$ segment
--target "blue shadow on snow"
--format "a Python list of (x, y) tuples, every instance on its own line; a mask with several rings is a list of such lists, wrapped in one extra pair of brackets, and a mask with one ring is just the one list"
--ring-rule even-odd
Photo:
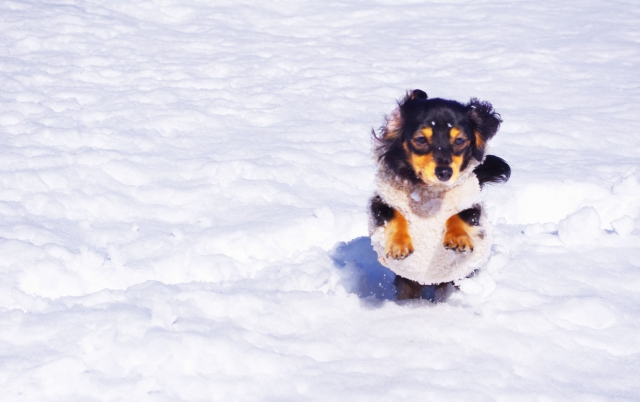
[[(372, 301), (396, 300), (396, 289), (393, 283), (396, 275), (392, 271), (380, 264), (371, 244), (370, 237), (360, 237), (347, 242), (339, 242), (330, 253), (336, 267), (341, 271), (343, 284), (348, 292), (356, 294), (360, 298)], [(422, 297), (433, 302), (436, 298), (436, 286), (428, 286), (423, 290)]]

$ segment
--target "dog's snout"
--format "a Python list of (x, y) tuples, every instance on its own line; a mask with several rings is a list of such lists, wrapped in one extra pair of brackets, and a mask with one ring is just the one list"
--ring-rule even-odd
[(438, 179), (443, 182), (444, 182), (448, 181), (451, 177), (453, 173), (453, 171), (451, 167), (445, 167), (439, 166), (435, 168), (435, 174)]

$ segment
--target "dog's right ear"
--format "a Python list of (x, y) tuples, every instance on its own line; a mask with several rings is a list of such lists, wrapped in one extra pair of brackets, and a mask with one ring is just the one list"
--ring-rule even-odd
[(427, 99), (427, 93), (420, 89), (415, 89), (410, 92), (408, 90), (404, 98), (398, 102), (398, 107), (393, 110), (386, 118), (386, 123), (380, 128), (378, 136), (375, 132), (372, 132), (374, 140), (376, 152), (378, 154), (383, 154), (387, 152), (391, 146), (391, 144), (401, 137), (402, 133), (402, 128), (404, 124), (404, 120), (402, 117), (402, 109), (407, 103), (417, 99)]
[(428, 97), (427, 93), (419, 89), (416, 89), (411, 91), (407, 91), (406, 95), (404, 97), (400, 102), (399, 100), (399, 106), (401, 107), (412, 101), (417, 100), (426, 100)]
[(414, 89), (409, 96), (411, 100), (416, 99), (422, 99), (426, 100), (428, 98), (427, 93), (419, 89)]
[(402, 111), (403, 107), (409, 102), (416, 100), (425, 100), (428, 98), (427, 93), (419, 89), (415, 89), (410, 92), (407, 92), (404, 98), (398, 102), (398, 106), (386, 119), (386, 124), (381, 129), (381, 138), (388, 140), (392, 140), (398, 138), (401, 134), (404, 121), (403, 122)]
[(380, 130), (382, 139), (389, 141), (393, 140), (399, 137), (401, 134), (403, 126), (403, 120), (401, 110), (401, 106), (393, 110), (390, 115), (386, 116), (386, 123)]

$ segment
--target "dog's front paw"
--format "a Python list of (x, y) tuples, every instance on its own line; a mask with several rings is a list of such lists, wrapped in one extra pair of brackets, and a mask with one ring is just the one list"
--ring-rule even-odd
[(453, 250), (459, 252), (473, 252), (474, 246), (473, 240), (471, 238), (467, 233), (461, 232), (463, 233), (458, 232), (458, 233), (447, 232), (444, 237), (443, 245), (446, 249)]
[(414, 250), (410, 236), (408, 235), (397, 235), (392, 237), (387, 240), (385, 247), (386, 258), (392, 258), (396, 260), (402, 260), (406, 258), (412, 254)]

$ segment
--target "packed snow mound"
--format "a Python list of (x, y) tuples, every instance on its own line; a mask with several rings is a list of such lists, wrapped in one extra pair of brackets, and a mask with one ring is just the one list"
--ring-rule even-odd
[(558, 225), (558, 234), (562, 242), (568, 246), (576, 246), (586, 244), (591, 244), (595, 243), (602, 233), (600, 216), (594, 207), (584, 207), (561, 220)]

